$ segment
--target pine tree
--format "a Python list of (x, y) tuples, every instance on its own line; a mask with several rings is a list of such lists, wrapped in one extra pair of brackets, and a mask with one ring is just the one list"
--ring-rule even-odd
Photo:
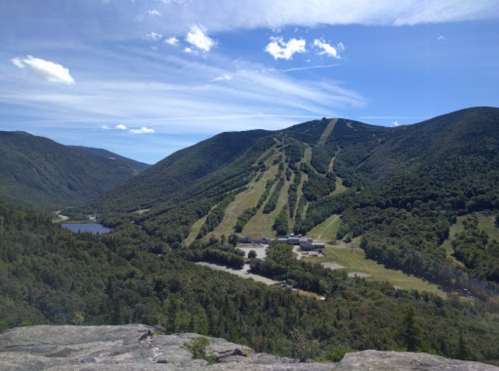
[(412, 306), (410, 306), (406, 315), (404, 319), (404, 336), (407, 346), (407, 351), (412, 352), (416, 351), (421, 350), (423, 344), (422, 337), (423, 337), (422, 328), (416, 323), (415, 312), (415, 308)]

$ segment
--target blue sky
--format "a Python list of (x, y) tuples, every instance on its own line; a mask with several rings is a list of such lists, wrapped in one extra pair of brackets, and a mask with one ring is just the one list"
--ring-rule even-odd
[(311, 1), (275, 0), (0, 0), (0, 130), (21, 130), (53, 139), (61, 143), (103, 148), (151, 164), (180, 149), (221, 132), (260, 128), (275, 130), (312, 119), (327, 117), (345, 117), (376, 125), (392, 126), (410, 124), (438, 115), (473, 106), (499, 106), (499, 0), (398, 0), (317, 0)]

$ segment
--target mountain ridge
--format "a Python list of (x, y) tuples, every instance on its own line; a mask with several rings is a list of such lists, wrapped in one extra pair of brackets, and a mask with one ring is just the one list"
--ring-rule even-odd
[[(391, 268), (411, 272), (440, 285), (457, 285), (472, 290), (476, 274), (486, 281), (486, 288), (475, 290), (477, 294), (485, 297), (499, 289), (496, 271), (499, 267), (490, 253), (478, 263), (470, 262), (468, 268), (458, 273), (444, 250), (440, 248), (457, 216), (485, 209), (499, 212), (499, 123), (499, 108), (480, 107), (457, 111), (408, 126), (389, 128), (370, 125), (338, 117), (330, 127), (331, 119), (314, 120), (274, 132), (223, 133), (165, 159), (162, 164), (183, 164), (180, 168), (170, 167), (168, 173), (156, 166), (88, 204), (82, 210), (98, 214), (101, 221), (113, 227), (134, 223), (140, 225), (148, 234), (158, 237), (176, 249), (193, 240), (192, 229), (196, 222), (196, 243), (233, 234), (236, 230), (243, 236), (249, 235), (273, 237), (290, 232), (304, 235), (335, 213), (343, 216), (336, 238), (356, 238), (368, 257), (379, 262), (389, 262)], [(394, 214), (400, 229), (390, 231), (390, 238), (383, 237), (392, 218), (376, 218), (380, 214)], [(244, 148), (223, 148), (223, 143), (228, 137)], [(140, 215), (131, 213), (139, 208), (149, 211)], [(189, 167), (195, 170), (186, 178), (182, 176)], [(211, 161), (217, 165), (210, 167), (202, 167)], [(264, 177), (265, 187), (257, 182)], [(225, 162), (216, 160), (221, 154)], [(457, 281), (447, 278), (457, 275)], [(196, 174), (198, 168), (203, 168), (203, 172)], [(148, 180), (154, 173), (154, 182)]]
[[(83, 201), (88, 200), (130, 178), (147, 168), (147, 164), (142, 164), (107, 151), (101, 152), (98, 156), (95, 149), (74, 148), (60, 144), (50, 139), (23, 132), (14, 132), (0, 131), (0, 194), (4, 200), (10, 199), (14, 202), (22, 202), (40, 206), (45, 209), (54, 209), (63, 206), (75, 205)], [(113, 155), (114, 160), (104, 157), (103, 153)]]

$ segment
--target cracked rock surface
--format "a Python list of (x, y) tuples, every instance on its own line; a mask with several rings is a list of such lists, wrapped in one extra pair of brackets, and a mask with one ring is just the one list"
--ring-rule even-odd
[(498, 367), (476, 362), (460, 361), (423, 353), (385, 352), (370, 350), (359, 352), (346, 354), (343, 359), (338, 365), (335, 371), (357, 371), (361, 370), (386, 371), (499, 371)]
[(212, 365), (203, 360), (194, 360), (190, 351), (179, 347), (199, 335), (187, 333), (182, 334), (164, 335), (162, 329), (143, 325), (129, 325), (125, 326), (36, 326), (16, 328), (0, 334), (0, 371), (95, 371), (136, 371), (140, 370), (185, 371), (216, 371), (220, 370), (249, 371), (300, 371), (403, 370), (420, 371), (418, 370), (499, 371), (499, 368), (479, 363), (458, 361), (425, 354), (367, 351), (347, 354), (339, 364), (329, 363), (299, 363), (293, 359), (255, 353), (252, 349), (217, 338), (209, 338), (211, 347), (219, 363)]
[(209, 338), (211, 347), (220, 363), (212, 365), (203, 360), (193, 360), (191, 352), (179, 347), (199, 335), (190, 333), (163, 335), (161, 329), (143, 325), (129, 325), (125, 326), (35, 326), (16, 328), (0, 334), (0, 371), (38, 371), (42, 370), (59, 371), (94, 371), (123, 371), (154, 370), (170, 371), (225, 370), (246, 371), (251, 370), (296, 371), (322, 371), (330, 370), (335, 366), (331, 363), (300, 363), (290, 358), (281, 358), (266, 354), (256, 354), (252, 349), (217, 338)]

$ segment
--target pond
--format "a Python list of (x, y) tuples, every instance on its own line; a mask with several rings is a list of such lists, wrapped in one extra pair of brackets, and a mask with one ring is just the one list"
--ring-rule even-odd
[(105, 227), (101, 224), (91, 224), (75, 223), (73, 224), (69, 223), (67, 224), (61, 224), (62, 227), (69, 230), (73, 232), (90, 232), (94, 234), (103, 234), (111, 232), (113, 229)]

